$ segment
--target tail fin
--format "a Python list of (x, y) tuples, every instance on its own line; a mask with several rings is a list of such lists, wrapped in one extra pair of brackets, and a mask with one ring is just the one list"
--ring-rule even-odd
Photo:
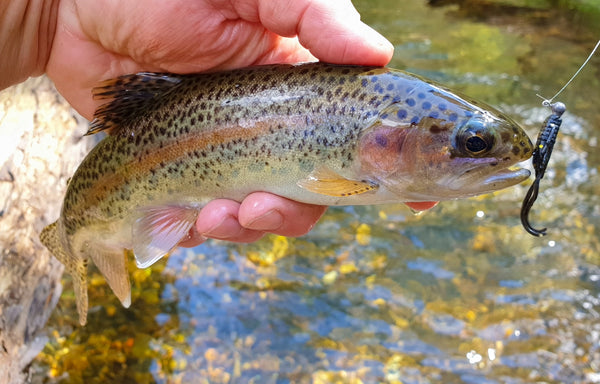
[(77, 308), (79, 316), (79, 321), (81, 325), (86, 325), (88, 305), (87, 284), (87, 260), (74, 256), (64, 248), (60, 239), (57, 226), (57, 222), (49, 225), (43, 229), (40, 235), (40, 240), (49, 250), (65, 267), (67, 271), (73, 278), (73, 283), (77, 301)]

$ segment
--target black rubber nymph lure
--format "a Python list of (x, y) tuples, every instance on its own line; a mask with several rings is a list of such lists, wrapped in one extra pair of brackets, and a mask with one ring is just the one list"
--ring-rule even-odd
[(535, 179), (528, 191), (523, 202), (520, 215), (522, 224), (526, 231), (531, 234), (538, 237), (546, 235), (546, 228), (540, 229), (534, 228), (530, 223), (528, 218), (530, 210), (538, 196), (540, 182), (543, 177), (549, 161), (558, 132), (562, 123), (561, 117), (567, 108), (563, 102), (557, 102), (550, 104), (550, 102), (544, 103), (551, 108), (552, 113), (546, 120), (537, 138), (536, 144), (532, 156), (532, 162), (535, 173)]

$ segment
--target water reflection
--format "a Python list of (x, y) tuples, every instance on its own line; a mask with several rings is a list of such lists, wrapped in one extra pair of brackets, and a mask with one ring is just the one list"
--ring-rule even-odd
[[(600, 112), (597, 107), (600, 59), (596, 59), (560, 98), (569, 108), (532, 216), (532, 223), (549, 227), (547, 238), (532, 238), (519, 225), (520, 204), (528, 185), (465, 201), (444, 202), (425, 215), (415, 216), (404, 206), (332, 208), (312, 233), (298, 240), (272, 236), (259, 243), (245, 246), (211, 242), (195, 249), (179, 251), (151, 271), (135, 272), (132, 309), (123, 310), (102, 282), (92, 285), (91, 303), (102, 303), (90, 315), (88, 328), (76, 328), (74, 301), (64, 297), (50, 327), (57, 330), (37, 364), (37, 382), (86, 383), (100, 382), (321, 383), (337, 382), (467, 383), (600, 382), (600, 239), (600, 195), (598, 138), (600, 134)], [(516, 6), (486, 18), (485, 7), (468, 14), (467, 7), (447, 6), (433, 9), (418, 1), (398, 3), (382, 0), (356, 2), (365, 20), (387, 35), (397, 47), (392, 66), (404, 68), (440, 81), (499, 107), (520, 121), (534, 138), (548, 112), (541, 107), (534, 93), (553, 94), (585, 58), (595, 41), (585, 23), (574, 23), (573, 12), (560, 12), (539, 0), (522, 11)]]

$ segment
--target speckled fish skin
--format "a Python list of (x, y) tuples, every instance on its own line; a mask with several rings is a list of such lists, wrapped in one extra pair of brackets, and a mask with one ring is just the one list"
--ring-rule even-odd
[(125, 266), (126, 250), (133, 250), (139, 267), (148, 266), (172, 250), (188, 233), (200, 208), (212, 199), (227, 198), (239, 201), (253, 191), (267, 191), (301, 202), (325, 205), (347, 205), (448, 200), (486, 193), (516, 184), (530, 176), (527, 170), (507, 170), (510, 166), (531, 156), (532, 144), (523, 130), (508, 117), (490, 107), (456, 95), (439, 86), (404, 72), (387, 68), (351, 66), (312, 63), (299, 65), (270, 65), (209, 74), (183, 75), (141, 73), (107, 81), (94, 90), (95, 98), (108, 100), (96, 113), (90, 132), (107, 130), (111, 133), (95, 147), (80, 165), (69, 183), (60, 218), (42, 232), (41, 239), (74, 277), (80, 321), (85, 324), (87, 309), (86, 267), (89, 259), (93, 260), (125, 306), (130, 304), (129, 282)]

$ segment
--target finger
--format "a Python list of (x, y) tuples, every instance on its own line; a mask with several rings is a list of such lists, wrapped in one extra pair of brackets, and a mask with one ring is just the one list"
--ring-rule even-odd
[(207, 238), (201, 235), (197, 232), (196, 226), (194, 226), (189, 232), (188, 237), (187, 237), (178, 244), (178, 246), (186, 248), (192, 248), (197, 246), (201, 244), (207, 240)]
[(438, 202), (406, 202), (405, 205), (406, 205), (410, 208), (416, 211), (424, 211), (432, 208), (438, 204)]
[(327, 62), (369, 65), (386, 65), (391, 59), (393, 52), (393, 45), (375, 30), (360, 21), (360, 15), (349, 0), (316, 0), (308, 1), (290, 0), (284, 1), (258, 0), (259, 17), (264, 26), (273, 32), (287, 37), (298, 36), (300, 43), (319, 59)]
[(264, 234), (263, 232), (245, 228), (238, 222), (238, 212), (241, 205), (234, 201), (225, 199), (218, 199), (210, 202), (200, 210), (196, 224), (196, 232), (201, 236), (207, 238), (212, 238), (237, 242), (252, 242), (261, 238)]
[(240, 207), (238, 219), (241, 225), (247, 228), (287, 236), (300, 236), (309, 232), (325, 211), (327, 207), (323, 206), (305, 204), (293, 201), (273, 194), (262, 192), (255, 192), (244, 199)]

